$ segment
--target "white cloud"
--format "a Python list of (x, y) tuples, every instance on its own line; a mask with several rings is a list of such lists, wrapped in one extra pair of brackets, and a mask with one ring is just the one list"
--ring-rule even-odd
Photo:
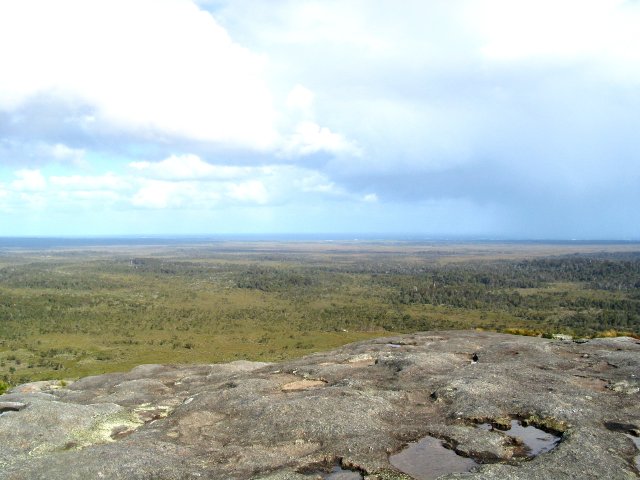
[(566, 0), (559, 2), (552, 0), (539, 0), (535, 2), (515, 2), (508, 0), (491, 0), (472, 3), (467, 13), (467, 19), (470, 26), (482, 35), (483, 41), (480, 51), (489, 59), (499, 61), (545, 60), (576, 61), (590, 63), (605, 71), (609, 68), (635, 70), (637, 81), (640, 70), (637, 65), (640, 60), (640, 52), (637, 46), (640, 42), (640, 10), (637, 3), (620, 0)]
[(294, 182), (294, 186), (302, 192), (307, 193), (343, 194), (343, 192), (325, 175), (319, 172), (314, 171), (310, 172), (306, 172)]
[(228, 190), (228, 196), (232, 199), (244, 202), (248, 202), (260, 204), (266, 204), (269, 199), (269, 195), (265, 186), (260, 180), (251, 180), (242, 183), (229, 185)]
[(81, 102), (95, 109), (94, 119), (140, 132), (150, 132), (260, 149), (270, 147), (277, 139), (274, 123), (275, 115), (270, 92), (264, 78), (265, 58), (235, 43), (213, 17), (188, 0), (113, 0), (106, 2), (99, 0), (23, 0), (0, 3), (0, 108), (6, 111), (14, 110), (40, 95)]
[(315, 94), (307, 88), (301, 85), (296, 85), (289, 93), (287, 97), (286, 104), (289, 109), (300, 111), (306, 115), (312, 115), (312, 110), (315, 98)]
[(0, 187), (0, 195), (4, 208), (8, 205), (18, 208), (27, 205), (40, 209), (58, 210), (91, 209), (102, 210), (113, 207), (124, 209), (130, 207), (160, 210), (164, 209), (209, 210), (223, 209), (233, 206), (261, 206), (295, 204), (313, 199), (346, 199), (357, 202), (372, 201), (370, 196), (363, 197), (351, 194), (325, 174), (317, 170), (286, 164), (277, 164), (255, 167), (238, 167), (208, 164), (194, 154), (172, 155), (161, 162), (131, 162), (127, 174), (109, 172), (101, 175), (57, 174), (46, 174), (39, 170), (22, 169), (14, 172), (14, 179), (8, 184)]
[(242, 178), (260, 171), (265, 172), (268, 170), (260, 167), (242, 167), (223, 165), (213, 165), (202, 160), (199, 156), (192, 154), (185, 154), (183, 155), (173, 155), (161, 161), (157, 162), (141, 161), (129, 163), (129, 167), (147, 178), (152, 178), (171, 181), (198, 180), (218, 180)]
[(10, 185), (13, 190), (28, 192), (37, 192), (46, 189), (47, 183), (45, 178), (39, 170), (23, 169), (15, 172), (16, 180), (12, 181)]
[[(616, 0), (536, 0), (375, 1), (308, 0), (260, 2), (253, 0), (198, 0), (213, 11), (209, 15), (187, 0), (19, 0), (0, 0), (0, 164), (40, 169), (40, 176), (2, 171), (3, 205), (20, 206), (32, 196), (53, 211), (61, 200), (79, 208), (117, 202), (117, 209), (154, 208), (159, 219), (164, 207), (212, 213), (255, 208), (262, 215), (272, 207), (308, 212), (308, 206), (337, 210), (346, 203), (375, 213), (385, 208), (400, 230), (411, 223), (413, 200), (464, 198), (481, 209), (492, 202), (507, 206), (500, 213), (529, 219), (534, 208), (544, 217), (569, 217), (592, 204), (637, 205), (639, 138), (636, 131), (640, 74), (640, 2)], [(473, 221), (476, 209), (453, 202), (441, 218), (458, 218), (452, 212), (474, 211), (462, 218)], [(563, 199), (571, 196), (580, 207), (563, 208)], [(619, 218), (634, 216), (632, 207), (619, 209)], [(313, 229), (313, 214), (300, 221)], [(161, 162), (142, 161), (163, 154)], [(405, 204), (389, 207), (394, 199)]]
[(346, 155), (357, 156), (361, 153), (359, 148), (353, 143), (340, 134), (332, 131), (328, 128), (320, 126), (316, 121), (315, 104), (316, 95), (310, 89), (298, 84), (287, 95), (286, 104), (291, 113), (291, 117), (294, 121), (293, 132), (283, 142), (280, 148), (281, 155), (288, 156), (305, 156), (321, 152), (337, 155)]
[(103, 175), (97, 176), (67, 175), (69, 176), (51, 176), (49, 180), (52, 186), (59, 187), (66, 190), (97, 191), (111, 190), (115, 191), (122, 190), (129, 188), (130, 184), (125, 178), (112, 173), (108, 173)]
[(253, 205), (265, 205), (271, 200), (266, 187), (261, 180), (255, 179), (241, 182), (231, 182), (225, 181), (221, 182), (201, 181), (178, 182), (158, 180), (144, 180), (140, 182), (140, 187), (131, 198), (131, 204), (136, 207), (155, 209), (213, 210), (219, 208), (227, 208), (231, 205), (237, 203)]
[(22, 211), (26, 214), (29, 210), (40, 211), (66, 211), (94, 209), (99, 210), (118, 203), (125, 206), (128, 202), (127, 197), (131, 192), (131, 184), (127, 179), (111, 173), (99, 176), (65, 175), (47, 175), (40, 170), (22, 169), (14, 172), (15, 179), (3, 188), (0, 187), (0, 195), (3, 211)]
[(188, 154), (186, 155), (173, 155), (159, 162), (150, 162), (146, 161), (132, 162), (128, 165), (133, 169), (139, 171), (144, 175), (167, 180), (187, 180), (207, 177), (213, 173), (214, 167), (200, 159), (197, 155)]
[(117, 191), (101, 190), (61, 190), (52, 192), (48, 201), (50, 207), (53, 202), (57, 209), (76, 210), (74, 209), (91, 210), (97, 210), (112, 206), (117, 204), (122, 205), (126, 204), (126, 197)]
[[(266, 54), (254, 52), (236, 42), (214, 17), (190, 0), (114, 0), (107, 2), (99, 0), (22, 0), (18, 2), (0, 2), (0, 109), (20, 119), (22, 107), (37, 113), (42, 108), (49, 115), (60, 115), (56, 128), (97, 138), (109, 131), (129, 138), (125, 141), (162, 142), (175, 138), (236, 149), (283, 154), (287, 156), (306, 155), (322, 151), (332, 154), (358, 154), (355, 144), (331, 126), (315, 117), (315, 93), (299, 83), (283, 99), (272, 92), (281, 92), (276, 69)], [(72, 148), (62, 143), (53, 143), (42, 153), (56, 160), (71, 161), (86, 168), (85, 148)], [(330, 16), (323, 15), (325, 28), (330, 26)], [(145, 167), (138, 161), (133, 167)], [(307, 7), (303, 16), (309, 20)], [(73, 112), (62, 112), (69, 107)], [(264, 51), (259, 45), (255, 50)]]
[(140, 187), (130, 198), (131, 205), (142, 208), (155, 209), (211, 210), (219, 207), (219, 202), (222, 198), (219, 188), (208, 183), (198, 182), (176, 182), (157, 180), (141, 180)]
[(133, 197), (132, 202), (133, 206), (158, 209), (165, 208), (201, 208), (206, 209), (217, 208), (222, 205), (243, 204), (263, 205), (290, 202), (302, 195), (313, 193), (321, 195), (334, 195), (340, 190), (326, 176), (316, 171), (289, 165), (275, 165), (244, 167), (209, 164), (196, 155), (186, 154), (184, 155), (173, 155), (159, 162), (133, 162), (129, 164), (133, 174), (132, 178), (140, 185)]
[(85, 149), (75, 149), (61, 143), (57, 143), (53, 145), (49, 145), (46, 149), (51, 156), (55, 159), (60, 160), (68, 160), (78, 165), (83, 165), (86, 163), (84, 158), (85, 156)]
[(157, 181), (149, 181), (135, 193), (131, 200), (133, 206), (149, 208), (156, 208), (160, 209), (179, 206), (180, 202), (176, 194), (180, 186), (171, 182)]
[(342, 135), (331, 131), (330, 129), (323, 127), (312, 121), (303, 121), (298, 124), (295, 131), (284, 145), (283, 152), (286, 155), (300, 155), (304, 156), (320, 152), (326, 152), (338, 155), (343, 154), (357, 156), (361, 154), (360, 149)]
[[(18, 114), (17, 118), (9, 118), (4, 122), (0, 121), (1, 136), (0, 141), (0, 164), (4, 163), (8, 164), (34, 167), (52, 163), (56, 163), (63, 167), (77, 168), (87, 168), (89, 164), (86, 158), (86, 150), (82, 148), (73, 148), (59, 142), (49, 142), (30, 138), (21, 124), (37, 124), (39, 119), (27, 119)], [(19, 131), (18, 135), (13, 134), (12, 130)], [(0, 106), (0, 116), (3, 110)]]
[[(226, 15), (236, 21), (240, 19), (253, 35), (260, 36), (269, 44), (295, 44), (307, 49), (321, 44), (329, 49), (337, 47), (355, 49), (362, 55), (380, 54), (392, 46), (377, 24), (376, 13), (380, 13), (383, 20), (393, 16), (394, 12), (401, 11), (408, 1), (400, 5), (396, 2), (379, 1), (373, 2), (330, 0), (304, 0), (293, 2), (279, 2), (257, 3), (250, 0), (235, 0), (226, 2)], [(317, 58), (309, 55), (309, 61), (314, 62)]]

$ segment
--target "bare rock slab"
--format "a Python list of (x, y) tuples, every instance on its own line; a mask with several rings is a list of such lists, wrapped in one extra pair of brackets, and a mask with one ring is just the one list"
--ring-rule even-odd
[[(633, 338), (595, 339), (580, 344), (568, 339), (546, 339), (470, 331), (421, 333), (366, 341), (280, 364), (241, 362), (216, 365), (142, 365), (129, 372), (88, 377), (63, 387), (53, 381), (19, 386), (0, 398), (0, 479), (75, 479), (98, 478), (139, 479), (321, 479), (339, 475), (372, 480), (413, 478), (389, 460), (393, 455), (429, 436), (456, 454), (473, 459), (470, 473), (437, 472), (438, 478), (493, 479), (637, 479), (637, 437), (640, 432), (640, 343)], [(554, 448), (536, 456), (521, 455), (527, 447), (505, 431), (514, 424), (532, 425), (560, 438)]]

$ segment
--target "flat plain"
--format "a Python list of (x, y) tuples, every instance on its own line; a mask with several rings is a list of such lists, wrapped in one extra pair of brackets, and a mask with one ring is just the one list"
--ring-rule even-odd
[(576, 336), (640, 335), (640, 243), (551, 243), (499, 242), (471, 243), (363, 241), (317, 242), (236, 242), (226, 241), (161, 245), (102, 245), (41, 248), (4, 247), (0, 249), (0, 381), (4, 386), (44, 379), (65, 379), (129, 369), (144, 363), (215, 363), (241, 359), (267, 361), (287, 359), (373, 337), (416, 331), (471, 328), (532, 335), (566, 334)]

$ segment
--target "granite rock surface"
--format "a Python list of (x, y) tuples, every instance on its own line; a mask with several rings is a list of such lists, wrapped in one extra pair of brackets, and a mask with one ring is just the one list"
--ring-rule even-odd
[[(480, 463), (473, 472), (442, 477), (474, 479), (638, 479), (636, 438), (640, 433), (640, 341), (625, 337), (574, 342), (472, 331), (439, 331), (376, 339), (274, 365), (242, 361), (215, 365), (142, 365), (128, 372), (88, 377), (62, 387), (59, 382), (39, 382), (22, 385), (0, 397), (0, 479), (243, 479), (298, 480), (323, 478), (336, 466), (359, 473), (362, 479), (409, 479), (391, 465), (388, 457), (427, 435), (443, 440), (447, 447)], [(497, 429), (479, 429), (479, 424), (508, 425), (513, 418), (561, 436), (557, 448), (531, 459), (521, 455), (523, 446)]]

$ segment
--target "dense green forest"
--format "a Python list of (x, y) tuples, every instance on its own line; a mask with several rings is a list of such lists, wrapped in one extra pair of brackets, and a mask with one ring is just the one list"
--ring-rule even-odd
[(549, 336), (560, 332), (576, 336), (640, 334), (640, 248), (569, 253), (567, 249), (548, 249), (532, 253), (517, 247), (451, 248), (417, 245), (254, 245), (244, 246), (204, 246), (192, 247), (33, 251), (0, 251), (0, 386), (40, 379), (62, 379), (130, 368), (138, 363), (214, 362), (238, 359), (280, 360), (358, 340), (391, 333), (435, 329), (474, 328)]

